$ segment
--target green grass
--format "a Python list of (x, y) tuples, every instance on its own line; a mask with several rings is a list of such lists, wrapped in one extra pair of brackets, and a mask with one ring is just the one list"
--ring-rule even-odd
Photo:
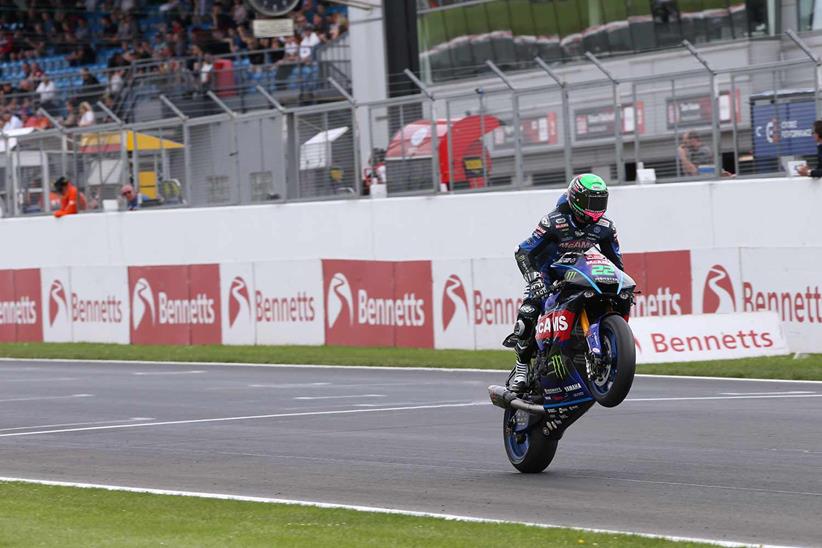
[(442, 546), (446, 547), (549, 546), (555, 547), (606, 546), (656, 547), (661, 546), (698, 546), (635, 536), (584, 532), (567, 529), (549, 529), (509, 524), (490, 524), (450, 521), (440, 519), (369, 513), (339, 509), (321, 509), (304, 506), (221, 500), (14, 483), (0, 483), (0, 546), (209, 546), (272, 546), (397, 547)]
[[(480, 351), (389, 348), (368, 348), (301, 346), (140, 346), (81, 343), (2, 343), (0, 347), (0, 357), (17, 358), (44, 358), (94, 360), (100, 359), (190, 362), (270, 363), (421, 367), (477, 368), (507, 370), (512, 366), (513, 355), (511, 351), (486, 350)], [(648, 365), (638, 365), (637, 373), (796, 380), (822, 380), (822, 355), (814, 354), (802, 359), (786, 357), (752, 358), (736, 360)]]

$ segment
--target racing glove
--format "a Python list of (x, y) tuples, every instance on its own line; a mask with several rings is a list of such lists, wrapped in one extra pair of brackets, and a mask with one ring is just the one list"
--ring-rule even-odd
[(543, 299), (548, 296), (549, 292), (541, 275), (535, 272), (529, 275), (528, 287), (530, 295), (536, 298)]

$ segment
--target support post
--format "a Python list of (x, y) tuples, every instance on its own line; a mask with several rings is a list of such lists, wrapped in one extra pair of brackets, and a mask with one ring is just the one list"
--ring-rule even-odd
[(435, 99), (434, 95), (424, 84), (411, 70), (406, 68), (404, 73), (409, 79), (427, 98), (430, 105), (431, 127), (432, 163), (432, 189), (434, 193), (440, 192), (440, 172), (439, 143), (438, 128)]
[(516, 89), (510, 80), (498, 66), (490, 60), (486, 60), (486, 64), (500, 79), (508, 88), (511, 92), (511, 99), (513, 119), (512, 120), (514, 135), (515, 165), (515, 177), (514, 186), (519, 187), (523, 186), (525, 181), (524, 172), (524, 163), (522, 151), (521, 122), (519, 110), (519, 96)]
[(616, 154), (617, 180), (618, 184), (625, 184), (624, 147), (622, 125), (622, 107), (619, 92), (619, 82), (591, 52), (585, 52), (585, 56), (612, 82), (613, 96), (614, 122), (614, 130), (616, 146)]
[(810, 48), (792, 29), (788, 29), (785, 33), (814, 64), (814, 93), (815, 115), (815, 119), (819, 120), (821, 115), (820, 108), (820, 77), (819, 73), (822, 63), (822, 59), (814, 53)]
[(573, 170), (571, 158), (572, 150), (570, 112), (569, 96), (566, 82), (555, 73), (543, 59), (536, 57), (534, 61), (550, 78), (556, 82), (560, 89), (561, 95), (563, 126), (563, 135), (565, 174), (566, 181), (570, 181), (573, 177)]
[(352, 133), (352, 151), (354, 163), (354, 176), (355, 194), (357, 197), (362, 196), (362, 186), (361, 169), (362, 161), (360, 157), (361, 152), (358, 145), (359, 141), (359, 132), (357, 116), (358, 104), (352, 95), (338, 82), (333, 77), (329, 77), (328, 82), (344, 97), (351, 107)]
[(242, 203), (242, 191), (241, 176), (239, 156), (238, 133), (237, 128), (237, 113), (228, 107), (222, 100), (209, 90), (206, 95), (211, 99), (223, 110), (229, 115), (229, 119), (234, 147), (234, 149), (230, 154), (234, 159), (234, 163), (236, 187), (236, 196), (234, 200), (235, 205)]
[(712, 119), (712, 133), (715, 176), (720, 177), (722, 173), (722, 160), (720, 150), (720, 141), (721, 137), (719, 115), (719, 97), (716, 71), (712, 69), (710, 65), (688, 40), (683, 40), (682, 44), (691, 54), (705, 69), (709, 75), (709, 83), (711, 91)]
[(189, 117), (182, 112), (174, 103), (163, 94), (158, 97), (177, 117), (181, 122), (181, 126), (183, 135), (184, 171), (185, 179), (184, 184), (184, 202), (192, 206), (193, 201), (192, 186), (192, 180), (190, 131), (188, 123)]

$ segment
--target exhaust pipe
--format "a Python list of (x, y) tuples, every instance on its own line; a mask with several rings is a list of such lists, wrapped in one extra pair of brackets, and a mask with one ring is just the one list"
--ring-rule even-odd
[(512, 409), (524, 411), (530, 414), (541, 416), (545, 414), (545, 409), (540, 405), (530, 403), (517, 397), (517, 395), (504, 387), (495, 385), (488, 386), (490, 400), (493, 405), (506, 409)]

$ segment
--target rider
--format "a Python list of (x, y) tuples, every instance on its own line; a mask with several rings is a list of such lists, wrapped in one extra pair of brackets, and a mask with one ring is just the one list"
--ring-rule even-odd
[(593, 174), (582, 174), (573, 178), (566, 193), (559, 199), (556, 209), (541, 219), (531, 236), (519, 245), (515, 253), (516, 262), (526, 282), (526, 286), (514, 331), (516, 338), (515, 350), (517, 355), (515, 374), (508, 386), (513, 392), (523, 392), (527, 387), (528, 368), (535, 350), (534, 331), (545, 299), (551, 292), (545, 281), (555, 282), (550, 266), (563, 254), (571, 251), (584, 252), (597, 245), (602, 253), (622, 271), (623, 264), (614, 223), (604, 216), (607, 208), (608, 196), (607, 186), (601, 177)]

